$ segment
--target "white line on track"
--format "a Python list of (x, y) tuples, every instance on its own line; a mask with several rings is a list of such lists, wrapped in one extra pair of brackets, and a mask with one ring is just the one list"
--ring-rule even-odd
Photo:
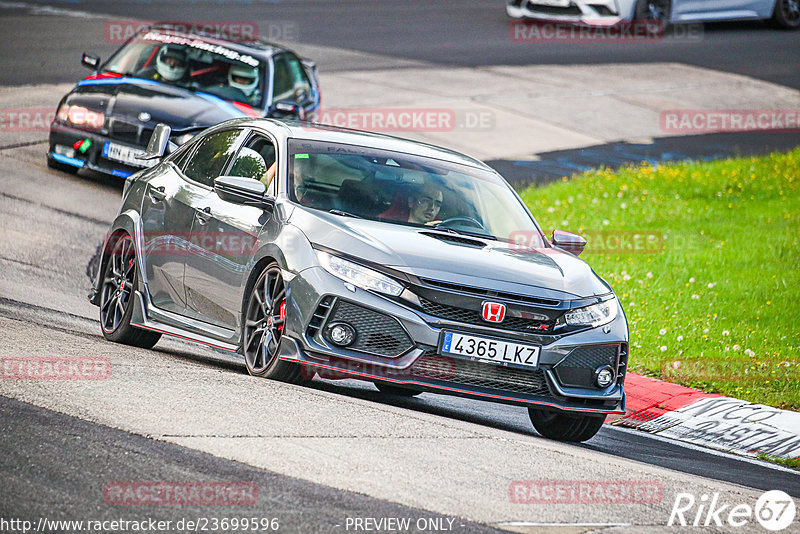
[(626, 433), (634, 434), (638, 436), (646, 436), (656, 440), (680, 446), (689, 449), (713, 455), (727, 458), (732, 460), (745, 462), (771, 469), (795, 474), (800, 476), (800, 472), (796, 470), (768, 462), (740, 455), (730, 453), (711, 448), (680, 441), (639, 430), (610, 425), (606, 425), (607, 428)]

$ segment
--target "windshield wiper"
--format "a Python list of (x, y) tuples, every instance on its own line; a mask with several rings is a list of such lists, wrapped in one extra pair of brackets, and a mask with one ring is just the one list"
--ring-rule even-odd
[(490, 234), (485, 234), (476, 232), (472, 232), (463, 230), (457, 230), (453, 228), (449, 227), (441, 226), (434, 226), (430, 228), (437, 230), (444, 231), (453, 234), (462, 235), (466, 235), (472, 237), (476, 237), (491, 240), (497, 240), (498, 238)]
[(337, 215), (346, 217), (350, 217), (359, 219), (363, 219), (363, 217), (344, 211), (336, 209), (332, 209), (327, 212)]

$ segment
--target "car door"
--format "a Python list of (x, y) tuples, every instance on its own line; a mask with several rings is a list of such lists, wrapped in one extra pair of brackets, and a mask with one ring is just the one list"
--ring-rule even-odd
[[(213, 190), (209, 190), (199, 203), (205, 218), (195, 220), (193, 234), (206, 236), (197, 243), (203, 250), (199, 253), (187, 257), (185, 278), (187, 287), (187, 301), (192, 315), (200, 320), (226, 329), (235, 330), (242, 304), (241, 288), (252, 267), (251, 263), (260, 232), (265, 225), (275, 224), (272, 213), (256, 207), (236, 204), (222, 200)], [(267, 193), (274, 197), (277, 179), (268, 180), (267, 175), (276, 159), (275, 144), (273, 139), (263, 134), (249, 133), (246, 140), (226, 168), (226, 174), (263, 180), (268, 186)]]
[(148, 293), (152, 304), (160, 309), (183, 314), (186, 308), (185, 293), (183, 284), (184, 272), (184, 260), (189, 250), (188, 241), (194, 218), (194, 205), (206, 192), (195, 184), (182, 180), (180, 168), (175, 163), (185, 164), (195, 147), (194, 143), (187, 146), (172, 160), (172, 164), (163, 167), (161, 172), (148, 180), (141, 210), (144, 264)]
[(301, 60), (295, 55), (289, 52), (284, 52), (273, 57), (272, 101), (273, 105), (278, 102), (289, 102), (297, 104), (301, 110), (299, 115), (301, 119), (313, 120), (317, 113), (318, 98), (316, 92), (317, 90), (312, 83)]

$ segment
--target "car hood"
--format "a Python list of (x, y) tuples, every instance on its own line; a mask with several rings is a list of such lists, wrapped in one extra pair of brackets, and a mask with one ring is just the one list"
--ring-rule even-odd
[[(452, 234), (380, 222), (343, 217), (323, 212), (297, 208), (290, 221), (302, 230), (311, 242), (348, 255), (389, 267), (422, 278), (559, 300), (593, 297), (611, 292), (610, 286), (593, 272), (585, 262), (573, 255), (555, 248), (529, 249), (520, 250), (504, 242), (486, 240), (483, 248), (451, 242)], [(440, 234), (444, 239), (433, 237), (429, 234)]]
[(177, 132), (187, 129), (210, 126), (229, 119), (248, 116), (232, 104), (214, 96), (156, 82), (134, 78), (91, 79), (80, 82), (67, 97), (67, 104), (81, 105), (93, 110), (105, 112), (107, 119), (112, 118), (140, 125), (146, 128), (152, 128), (159, 123), (165, 123)]

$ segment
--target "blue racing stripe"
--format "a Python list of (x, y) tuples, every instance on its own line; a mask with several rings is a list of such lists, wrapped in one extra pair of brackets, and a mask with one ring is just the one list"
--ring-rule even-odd
[(132, 77), (125, 77), (121, 78), (97, 79), (83, 80), (77, 83), (77, 86), (96, 85), (116, 85), (127, 84), (150, 85), (154, 85), (161, 86), (166, 85), (156, 81)]
[(84, 166), (85, 162), (76, 158), (73, 158), (52, 152), (49, 154), (57, 161), (61, 163), (66, 164), (80, 168)]

